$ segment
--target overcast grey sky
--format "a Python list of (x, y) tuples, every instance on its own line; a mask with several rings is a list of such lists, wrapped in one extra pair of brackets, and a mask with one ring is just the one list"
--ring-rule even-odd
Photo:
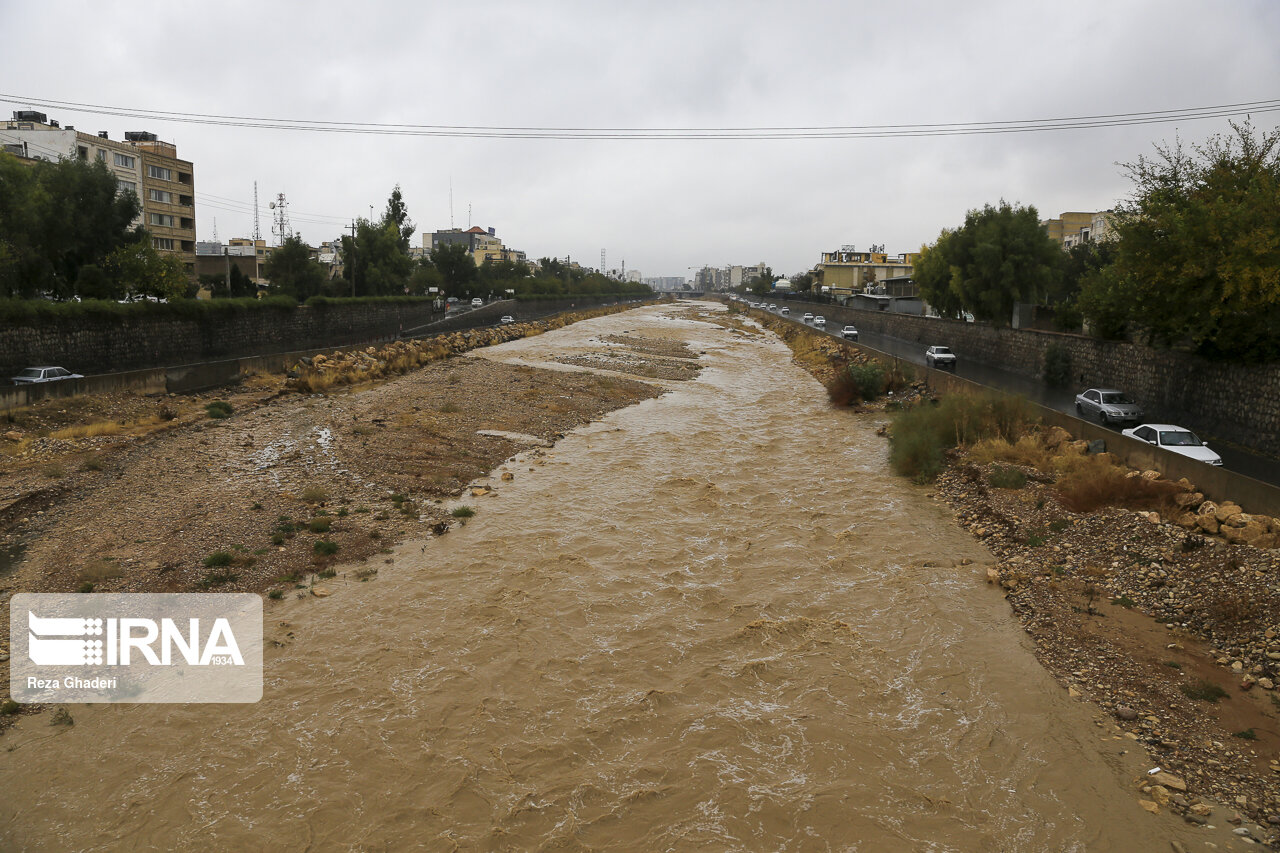
[[(1271, 0), (1207, 3), (1167, 0), (1062, 5), (1000, 0), (874, 3), (802, 2), (379, 2), (24, 2), (0, 0), (0, 89), (4, 114), (46, 100), (138, 110), (331, 122), (502, 127), (651, 128), (804, 127), (1007, 121), (1170, 110), (1280, 98), (1280, 3)], [(1226, 119), (1034, 133), (886, 139), (715, 140), (481, 139), (310, 132), (213, 126), (37, 106), (51, 117), (89, 132), (151, 130), (194, 163), (199, 238), (246, 236), (252, 232), (253, 181), (258, 181), (263, 235), (270, 238), (269, 200), (286, 193), (295, 229), (311, 244), (338, 236), (352, 217), (380, 213), (397, 182), (420, 233), (450, 226), (461, 226), (493, 226), (507, 246), (598, 266), (602, 247), (609, 262), (650, 275), (690, 275), (689, 266), (764, 263), (787, 275), (811, 268), (824, 250), (881, 243), (892, 253), (917, 250), (974, 208), (1001, 198), (1036, 206), (1042, 215), (1108, 208), (1130, 188), (1119, 167), (1176, 135), (1191, 143), (1228, 128)], [(1280, 122), (1280, 112), (1253, 115), (1255, 125), (1268, 129)]]

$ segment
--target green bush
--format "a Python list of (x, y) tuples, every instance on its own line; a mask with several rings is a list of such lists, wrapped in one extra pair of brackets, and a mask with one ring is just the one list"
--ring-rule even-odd
[(456, 518), (469, 518), (475, 515), (475, 510), (469, 506), (460, 506), (451, 511), (451, 515)]
[(338, 543), (328, 540), (317, 540), (313, 545), (313, 549), (316, 554), (322, 556), (331, 556), (335, 554), (339, 551), (339, 547)]
[(310, 532), (315, 533), (324, 533), (329, 532), (331, 525), (331, 519), (328, 517), (318, 517), (311, 520), (308, 525)]
[(205, 408), (206, 412), (210, 418), (220, 419), (230, 417), (234, 409), (228, 401), (217, 400), (206, 404)]
[(998, 394), (960, 394), (944, 396), (936, 405), (921, 405), (903, 411), (896, 416), (889, 433), (891, 442), (890, 462), (895, 472), (921, 483), (932, 482), (944, 467), (946, 451), (958, 446), (968, 445), (987, 438), (1002, 438), (1012, 443), (1034, 422), (1029, 405), (1025, 398)]
[(1070, 352), (1064, 344), (1055, 342), (1046, 347), (1043, 359), (1043, 378), (1046, 383), (1053, 387), (1061, 388), (1071, 386), (1071, 361)]
[(231, 565), (234, 560), (234, 555), (228, 551), (216, 551), (207, 556), (203, 561), (204, 568), (212, 568), (223, 567)]
[(1026, 484), (1026, 474), (1015, 466), (999, 465), (993, 468), (987, 477), (988, 484), (995, 488), (1010, 489), (1022, 489)]

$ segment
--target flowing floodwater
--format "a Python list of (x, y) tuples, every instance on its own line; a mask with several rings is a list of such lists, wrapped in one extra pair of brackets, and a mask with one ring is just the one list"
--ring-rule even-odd
[(264, 699), (254, 706), (73, 706), (74, 727), (45, 727), (29, 717), (0, 744), (0, 849), (282, 850), (489, 849), (972, 851), (1167, 850), (1174, 824), (1142, 813), (1085, 706), (1071, 700), (1038, 666), (1005, 603), (978, 578), (988, 555), (921, 489), (889, 475), (877, 418), (832, 410), (822, 390), (771, 336), (738, 334), (663, 306), (602, 318), (487, 350), (483, 357), (537, 362), (592, 346), (591, 336), (633, 333), (686, 341), (703, 354), (701, 376), (506, 465), (515, 482), (494, 481), (498, 495), (471, 499), (479, 514), (463, 528), (435, 541), (405, 543), (371, 583), (329, 582), (331, 598), (267, 602), (267, 635), (285, 645), (267, 650)]

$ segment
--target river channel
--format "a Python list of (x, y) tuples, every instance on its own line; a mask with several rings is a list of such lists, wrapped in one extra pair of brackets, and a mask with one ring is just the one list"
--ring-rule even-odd
[(468, 500), (478, 514), (448, 536), (400, 545), (371, 582), (330, 581), (331, 597), (265, 602), (267, 645), (263, 701), (253, 705), (73, 705), (74, 727), (18, 726), (0, 741), (0, 848), (8, 850), (536, 850), (1163, 851), (1185, 828), (1139, 810), (1122, 747), (1108, 743), (1092, 712), (1046, 676), (1000, 595), (980, 579), (990, 557), (927, 492), (888, 473), (886, 440), (874, 433), (885, 417), (833, 410), (820, 387), (772, 335), (731, 331), (674, 305), (607, 316), (486, 350), (475, 356), (543, 365), (558, 354), (601, 349), (600, 337), (630, 334), (688, 342), (704, 366), (698, 378), (568, 435), (550, 450), (506, 463), (515, 480), (491, 479), (497, 494)]

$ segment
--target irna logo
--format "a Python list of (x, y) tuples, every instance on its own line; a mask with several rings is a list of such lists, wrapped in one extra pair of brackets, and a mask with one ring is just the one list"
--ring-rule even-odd
[(244, 665), (244, 661), (227, 618), (214, 618), (208, 631), (202, 632), (199, 618), (189, 618), (184, 630), (171, 618), (156, 620), (148, 618), (96, 618), (39, 617), (28, 611), (29, 646), (28, 655), (33, 664), (44, 666), (83, 666), (90, 665), (129, 666), (134, 662), (136, 654), (152, 666), (170, 666), (176, 659), (194, 666), (225, 665)]

